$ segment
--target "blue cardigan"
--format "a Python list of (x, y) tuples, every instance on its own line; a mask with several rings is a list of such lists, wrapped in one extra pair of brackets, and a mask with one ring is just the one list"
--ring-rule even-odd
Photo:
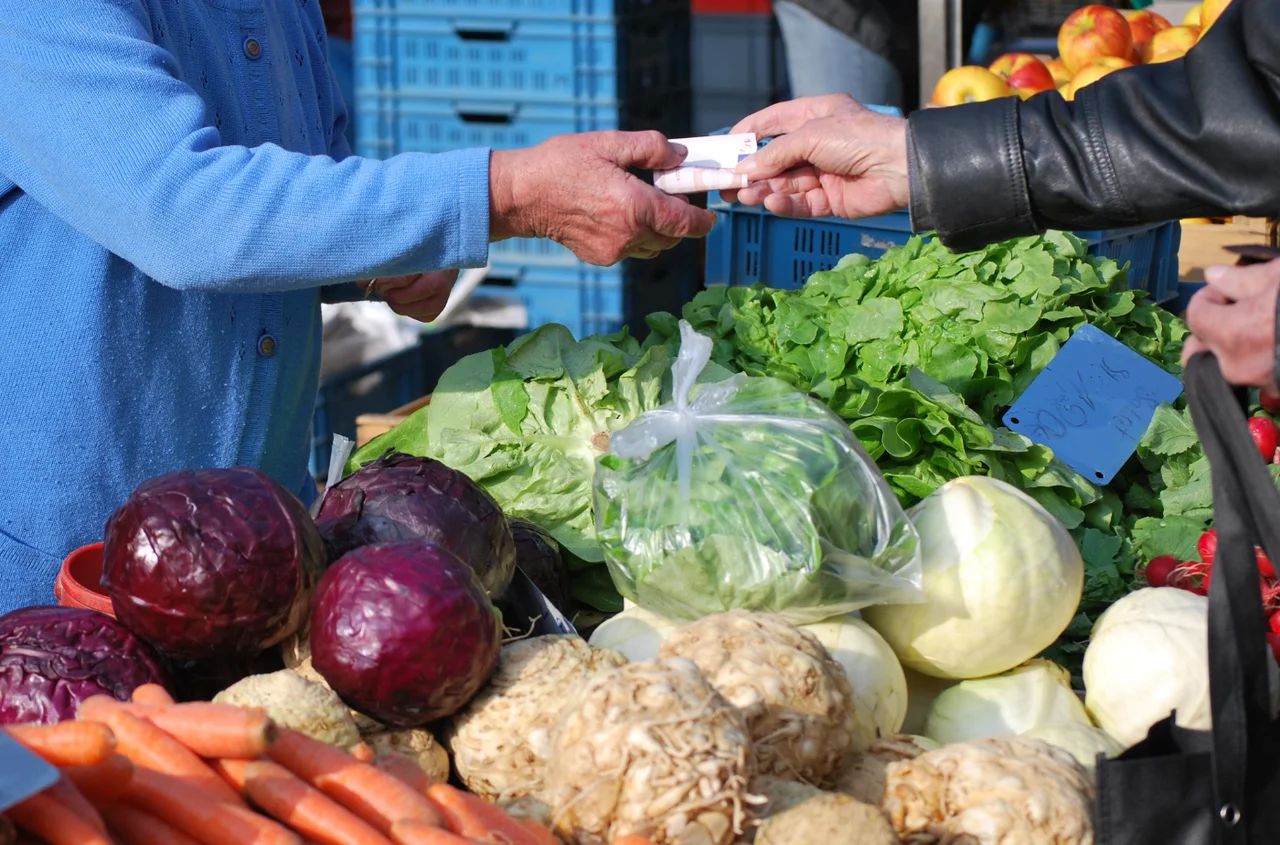
[(317, 0), (39, 0), (0, 4), (0, 305), (0, 611), (51, 601), (60, 560), (77, 546), (101, 540), (107, 517), (143, 479), (186, 467), (257, 466), (308, 500), (315, 490), (307, 474), (309, 427), (318, 386), (321, 288), (370, 277), (485, 264), (488, 248), (488, 150), (471, 150), (442, 155), (405, 154), (383, 162), (353, 157), (343, 135), (346, 114), (327, 62), (324, 26)]

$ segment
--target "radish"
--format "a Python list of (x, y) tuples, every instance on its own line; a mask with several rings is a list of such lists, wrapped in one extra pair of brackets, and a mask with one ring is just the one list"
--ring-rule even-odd
[(1280, 635), (1270, 632), (1266, 634), (1267, 641), (1271, 648), (1274, 658), (1280, 663)]
[(1265, 461), (1269, 463), (1273, 460), (1278, 446), (1280, 446), (1280, 428), (1268, 417), (1253, 417), (1248, 420), (1248, 428), (1257, 448)]
[(1198, 550), (1201, 560), (1208, 565), (1212, 565), (1216, 552), (1218, 540), (1216, 529), (1211, 528), (1202, 535), (1198, 542)]
[(1272, 393), (1265, 389), (1260, 392), (1260, 404), (1264, 410), (1271, 414), (1280, 414), (1280, 394)]
[(1255, 552), (1258, 569), (1263, 576), (1267, 578), (1275, 578), (1277, 574), (1274, 566), (1267, 555), (1265, 551), (1260, 548), (1256, 548)]
[(1162, 555), (1151, 560), (1145, 568), (1144, 573), (1149, 586), (1154, 587), (1172, 586), (1169, 582), (1170, 576), (1180, 564), (1176, 557), (1169, 555)]
[(1269, 626), (1271, 633), (1280, 636), (1280, 612), (1273, 612), (1269, 617)]

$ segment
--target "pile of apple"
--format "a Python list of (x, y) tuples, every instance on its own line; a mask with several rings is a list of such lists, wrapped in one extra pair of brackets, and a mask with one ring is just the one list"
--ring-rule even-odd
[(1025, 99), (1042, 92), (1056, 91), (1071, 101), (1079, 90), (1110, 73), (1137, 65), (1167, 62), (1184, 56), (1219, 18), (1231, 0), (1205, 0), (1188, 13), (1181, 25), (1175, 26), (1163, 17), (1148, 10), (1118, 10), (1099, 5), (1088, 5), (1070, 14), (1058, 32), (1058, 58), (1015, 52), (1001, 56), (988, 68), (968, 66), (952, 69), (939, 80), (933, 95), (933, 105), (948, 106), (1015, 96)]

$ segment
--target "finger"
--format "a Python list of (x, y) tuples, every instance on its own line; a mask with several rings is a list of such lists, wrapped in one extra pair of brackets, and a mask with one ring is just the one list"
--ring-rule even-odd
[(761, 186), (765, 186), (769, 192), (786, 194), (791, 193), (804, 193), (821, 187), (821, 182), (817, 170), (808, 166), (803, 166), (782, 173), (777, 176), (761, 182), (753, 182), (745, 191)]
[(721, 199), (728, 203), (732, 204), (738, 202), (738, 191), (730, 189), (720, 191)]
[(802, 128), (796, 132), (778, 138), (738, 164), (736, 173), (747, 174), (750, 181), (756, 181), (773, 178), (785, 172), (808, 164), (812, 155), (815, 143), (812, 132)]
[(681, 164), (687, 155), (687, 151), (683, 146), (669, 142), (662, 134), (656, 131), (624, 132), (615, 133), (616, 152), (612, 155), (606, 156), (622, 167), (633, 167), (651, 170), (673, 169)]
[(392, 290), (384, 293), (383, 300), (394, 306), (410, 306), (421, 303), (443, 301), (447, 300), (452, 286), (433, 282), (428, 284), (413, 285)]
[(1182, 354), (1182, 363), (1184, 367), (1194, 355), (1202, 352), (1209, 351), (1207, 346), (1196, 335), (1192, 335), (1185, 339)]
[(420, 274), (410, 274), (398, 276), (377, 277), (375, 288), (380, 293), (405, 287), (412, 284), (418, 279)]
[(1280, 259), (1269, 263), (1240, 266), (1230, 266), (1218, 265), (1205, 268), (1205, 278), (1208, 285), (1226, 296), (1229, 300), (1238, 301), (1259, 296), (1280, 284)]
[(812, 192), (800, 194), (770, 194), (764, 201), (765, 208), (771, 212), (780, 216), (802, 219), (816, 217), (830, 216), (829, 207), (824, 198), (820, 197), (815, 198)]
[(856, 104), (848, 95), (837, 94), (801, 98), (773, 105), (755, 113), (740, 121), (731, 130), (732, 134), (754, 133), (759, 137), (771, 137), (796, 131), (810, 120), (832, 114)]
[(649, 202), (641, 201), (637, 214), (637, 221), (650, 233), (676, 239), (705, 237), (711, 230), (717, 219), (714, 212), (698, 208), (686, 202), (681, 202), (655, 189), (651, 189), (645, 192)]

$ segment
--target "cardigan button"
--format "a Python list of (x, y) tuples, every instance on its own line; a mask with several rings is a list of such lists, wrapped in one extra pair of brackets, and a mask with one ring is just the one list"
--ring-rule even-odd
[(258, 352), (264, 357), (271, 357), (276, 349), (277, 344), (276, 340), (272, 335), (264, 333), (260, 338), (258, 342)]
[(251, 60), (255, 60), (259, 59), (262, 53), (262, 48), (260, 42), (253, 38), (247, 38), (244, 42), (243, 47), (245, 55)]

